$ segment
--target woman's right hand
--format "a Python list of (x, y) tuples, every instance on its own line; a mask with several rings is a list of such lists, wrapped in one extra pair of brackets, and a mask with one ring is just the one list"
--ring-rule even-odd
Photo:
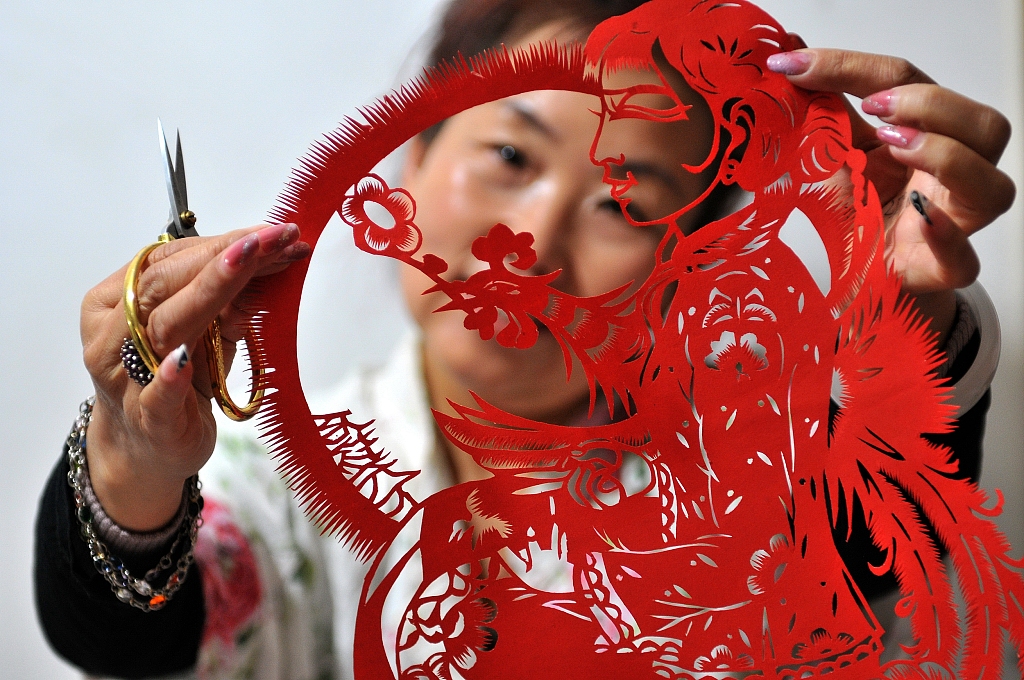
[(91, 481), (97, 498), (110, 518), (126, 530), (145, 531), (163, 527), (178, 511), (184, 482), (204, 465), (214, 449), (216, 430), (202, 336), (218, 315), (227, 351), (242, 337), (249, 318), (239, 304), (252, 278), (272, 274), (309, 255), (310, 245), (298, 241), (299, 229), (291, 224), (247, 228), (213, 237), (179, 239), (163, 245), (150, 254), (138, 285), (139, 315), (155, 353), (164, 358), (151, 383), (143, 388), (130, 379), (120, 360), (120, 346), (129, 335), (123, 307), (123, 285), (127, 264), (90, 291), (82, 303), (81, 324), (84, 359), (97, 393), (86, 449)]

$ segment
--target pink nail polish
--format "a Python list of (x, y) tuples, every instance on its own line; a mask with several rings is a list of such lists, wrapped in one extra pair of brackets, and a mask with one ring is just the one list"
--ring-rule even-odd
[(885, 91), (873, 94), (866, 98), (862, 102), (862, 110), (868, 114), (883, 117), (894, 115), (898, 98), (892, 90)]
[(285, 248), (279, 257), (279, 261), (286, 262), (298, 261), (307, 257), (311, 251), (309, 244), (304, 242), (297, 242)]
[(809, 69), (811, 62), (811, 55), (804, 52), (785, 52), (776, 54), (770, 56), (767, 61), (767, 66), (770, 71), (786, 75), (799, 75), (804, 73)]
[(242, 267), (249, 262), (259, 249), (259, 238), (257, 234), (251, 234), (235, 242), (228, 248), (223, 257), (223, 261), (228, 268), (232, 270), (236, 270)]
[(275, 225), (261, 229), (257, 234), (259, 239), (261, 249), (264, 253), (269, 254), (282, 250), (297, 239), (299, 234), (298, 227), (293, 224), (287, 223), (285, 224)]
[(877, 137), (882, 141), (898, 148), (909, 150), (916, 150), (920, 145), (922, 141), (921, 132), (912, 128), (901, 126), (884, 126), (876, 130)]

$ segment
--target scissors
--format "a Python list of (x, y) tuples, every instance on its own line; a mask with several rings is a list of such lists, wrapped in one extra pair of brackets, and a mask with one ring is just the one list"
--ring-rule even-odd
[[(172, 159), (162, 124), (158, 118), (158, 130), (162, 152), (165, 162), (165, 175), (170, 205), (170, 214), (164, 230), (155, 242), (140, 250), (128, 267), (124, 283), (124, 310), (132, 340), (138, 353), (149, 370), (156, 374), (160, 361), (149, 342), (138, 312), (138, 280), (149, 254), (161, 245), (176, 239), (200, 236), (195, 228), (196, 216), (188, 207), (185, 173), (179, 132), (176, 136), (175, 160)], [(245, 407), (240, 407), (231, 399), (226, 383), (226, 375), (219, 319), (214, 319), (204, 335), (212, 391), (225, 415), (236, 421), (246, 421), (257, 413), (264, 397), (263, 380), (266, 371), (261, 362), (257, 336), (251, 325), (247, 327), (245, 337), (252, 373), (249, 400)]]

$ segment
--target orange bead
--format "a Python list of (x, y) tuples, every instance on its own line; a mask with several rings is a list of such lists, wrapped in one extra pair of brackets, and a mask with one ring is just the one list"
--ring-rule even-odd
[(152, 607), (157, 607), (163, 605), (166, 601), (166, 597), (162, 595), (156, 595), (150, 599), (149, 604)]

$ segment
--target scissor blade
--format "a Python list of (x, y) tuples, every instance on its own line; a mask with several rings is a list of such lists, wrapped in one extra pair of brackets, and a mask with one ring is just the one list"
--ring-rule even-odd
[(174, 171), (173, 164), (161, 121), (158, 117), (158, 129), (159, 139), (165, 162), (164, 170), (169, 202), (169, 216), (167, 228), (167, 232), (175, 238), (181, 238), (183, 233), (177, 199), (174, 187), (174, 180), (173, 175)]
[(176, 194), (178, 198), (178, 206), (181, 212), (188, 210), (187, 190), (183, 157), (180, 138), (180, 131), (176, 131), (176, 156), (175, 169), (174, 173)]
[(183, 224), (182, 216), (188, 209), (185, 191), (185, 179), (183, 158), (180, 143), (180, 133), (177, 138), (176, 154), (177, 164), (172, 160), (162, 123), (158, 118), (158, 131), (165, 164), (165, 176), (170, 206), (170, 213), (166, 230), (173, 238), (180, 238), (199, 235), (192, 224)]

